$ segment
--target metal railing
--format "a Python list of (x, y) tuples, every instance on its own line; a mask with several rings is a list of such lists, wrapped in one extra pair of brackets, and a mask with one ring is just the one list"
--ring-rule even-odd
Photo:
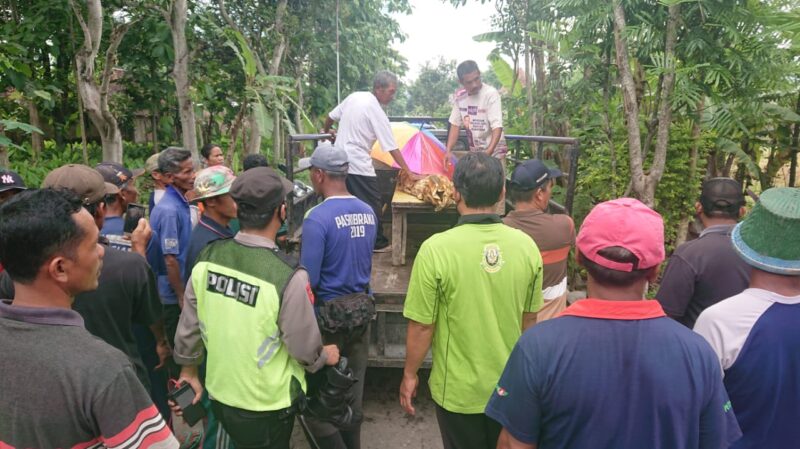
[[(513, 154), (508, 157), (515, 165), (521, 163), (522, 143), (527, 142), (537, 143), (537, 158), (542, 159), (544, 153), (543, 144), (567, 145), (569, 165), (567, 180), (567, 188), (564, 206), (556, 204), (557, 208), (563, 208), (567, 214), (571, 214), (574, 201), (578, 163), (580, 155), (580, 143), (577, 138), (567, 137), (516, 135), (510, 135), (506, 134), (505, 138), (509, 146), (513, 146)], [(289, 136), (285, 149), (286, 173), (289, 180), (294, 182), (295, 175), (306, 170), (294, 167), (294, 155), (298, 153), (299, 148), (307, 142), (314, 142), (314, 147), (318, 141), (332, 138), (332, 134), (320, 133), (314, 134), (293, 134)], [(296, 197), (287, 204), (289, 235), (293, 235), (302, 221), (302, 217), (298, 219), (295, 215), (295, 207), (307, 202), (314, 193)], [(440, 122), (447, 122), (448, 118), (424, 117), (389, 117), (390, 121), (406, 121), (419, 123)]]
[(538, 143), (537, 148), (537, 158), (541, 160), (544, 154), (543, 144), (568, 145), (568, 151), (569, 167), (567, 175), (567, 188), (564, 207), (567, 214), (571, 214), (574, 201), (574, 197), (577, 178), (577, 170), (580, 153), (580, 141), (576, 138), (566, 137), (544, 136), (510, 135), (504, 135), (509, 145), (514, 142), (514, 156), (511, 158), (515, 165), (523, 162), (520, 156), (522, 149), (522, 142), (533, 142)]
[[(314, 142), (315, 146), (317, 141), (331, 139), (333, 135), (324, 133), (319, 133), (315, 134), (290, 134), (284, 149), (285, 153), (286, 176), (294, 185), (295, 176), (300, 173), (308, 169), (296, 168), (294, 160), (295, 154), (299, 153), (298, 149), (307, 142)], [(297, 232), (301, 227), (303, 218), (302, 215), (307, 204), (315, 201), (316, 195), (312, 192), (299, 196), (293, 196), (291, 200), (287, 202), (287, 219), (288, 235), (292, 238), (296, 237)]]

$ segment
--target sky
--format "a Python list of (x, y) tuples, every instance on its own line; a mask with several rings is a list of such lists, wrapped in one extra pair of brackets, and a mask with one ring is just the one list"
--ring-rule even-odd
[(458, 62), (468, 59), (475, 60), (482, 71), (489, 68), (487, 57), (494, 47), (494, 43), (481, 43), (473, 41), (473, 36), (491, 31), (490, 17), (494, 11), (494, 2), (490, 1), (484, 4), (471, 0), (467, 5), (456, 8), (449, 2), (445, 3), (441, 0), (410, 0), (412, 15), (395, 14), (395, 18), (399, 22), (401, 29), (407, 36), (404, 42), (394, 42), (392, 46), (407, 59), (409, 69), (405, 77), (406, 81), (414, 80), (418, 75), (420, 66), (430, 60), (437, 60), (440, 55), (449, 60), (454, 58)]

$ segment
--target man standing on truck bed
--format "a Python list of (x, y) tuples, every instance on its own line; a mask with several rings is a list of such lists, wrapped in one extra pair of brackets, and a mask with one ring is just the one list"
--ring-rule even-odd
[[(346, 179), (347, 190), (354, 196), (370, 205), (378, 219), (375, 250), (379, 251), (388, 248), (389, 242), (383, 233), (381, 222), (382, 208), (376, 175), (370, 153), (375, 141), (379, 142), (383, 150), (389, 152), (402, 170), (410, 171), (397, 145), (387, 116), (382, 107), (388, 105), (393, 99), (397, 89), (397, 77), (389, 71), (379, 71), (374, 78), (372, 92), (354, 92), (328, 114), (322, 132), (333, 134), (335, 139), (335, 145), (347, 151), (349, 164), (348, 175)], [(338, 121), (338, 128), (334, 131), (331, 126)]]
[[(463, 88), (456, 91), (454, 95), (452, 112), (449, 118), (450, 128), (447, 141), (444, 163), (446, 169), (452, 161), (454, 148), (457, 142), (460, 128), (463, 126), (466, 131), (468, 142), (469, 152), (483, 152), (500, 160), (505, 179), (505, 157), (508, 151), (503, 131), (502, 107), (500, 94), (494, 87), (482, 84), (480, 71), (475, 61), (467, 60), (458, 65), (457, 72), (458, 79)], [(496, 212), (502, 216), (505, 212), (505, 199), (503, 191), (496, 206)], [(458, 158), (464, 154), (456, 154)]]
[(523, 329), (536, 322), (536, 313), (542, 306), (542, 258), (533, 240), (523, 232), (503, 224), (499, 216), (492, 212), (503, 190), (502, 169), (498, 160), (482, 153), (470, 153), (458, 162), (454, 174), (455, 198), (460, 218), (457, 227), (433, 236), (424, 242), (415, 259), (404, 308), (404, 316), (409, 319), (404, 373), (400, 389), (400, 405), (410, 414), (416, 413), (412, 403), (418, 384), (417, 372), (432, 343), (433, 365), (429, 383), (445, 448), (494, 449), (501, 429), (500, 424), (486, 417), (483, 411), (507, 360)]

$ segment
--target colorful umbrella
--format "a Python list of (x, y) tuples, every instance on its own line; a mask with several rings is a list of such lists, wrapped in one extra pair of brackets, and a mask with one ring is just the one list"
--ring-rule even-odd
[[(403, 149), (406, 144), (415, 134), (419, 132), (419, 128), (411, 125), (406, 122), (391, 122), (391, 126), (395, 141), (399, 148)], [(372, 148), (371, 155), (372, 158), (380, 161), (390, 166), (394, 166), (395, 163), (393, 158), (389, 152), (383, 150), (379, 142), (377, 140)]]
[[(396, 141), (407, 164), (413, 172), (421, 174), (440, 174), (452, 179), (455, 162), (454, 158), (448, 169), (445, 169), (444, 164), (445, 146), (433, 134), (426, 130), (421, 130), (406, 123), (393, 123), (392, 126)], [(378, 143), (376, 143), (371, 154), (373, 158), (390, 165), (395, 168), (399, 167), (388, 152), (382, 151)]]

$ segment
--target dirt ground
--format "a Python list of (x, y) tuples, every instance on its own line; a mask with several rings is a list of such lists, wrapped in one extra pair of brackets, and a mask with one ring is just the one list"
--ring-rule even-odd
[[(392, 449), (399, 448), (442, 449), (442, 443), (436, 420), (434, 404), (431, 399), (427, 384), (428, 370), (420, 370), (420, 386), (415, 403), (416, 416), (407, 415), (400, 407), (398, 397), (398, 390), (403, 370), (396, 368), (368, 368), (366, 376), (364, 403), (364, 422), (362, 426), (362, 449)], [(310, 446), (302, 432), (298, 423), (296, 423), (292, 440), (292, 449), (310, 449)]]

